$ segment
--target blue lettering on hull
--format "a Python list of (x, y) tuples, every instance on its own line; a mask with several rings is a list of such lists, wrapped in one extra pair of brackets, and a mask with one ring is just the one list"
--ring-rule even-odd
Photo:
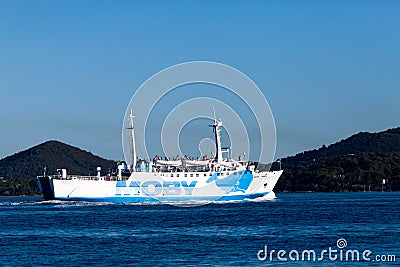
[(177, 196), (182, 195), (191, 196), (194, 189), (198, 181), (193, 181), (189, 184), (185, 181), (165, 181), (161, 183), (160, 181), (146, 181), (141, 184), (137, 181), (132, 181), (127, 187), (125, 181), (118, 181), (116, 185), (116, 191), (115, 196), (126, 196), (130, 195), (133, 196), (137, 195), (154, 196), (152, 197), (161, 196)]

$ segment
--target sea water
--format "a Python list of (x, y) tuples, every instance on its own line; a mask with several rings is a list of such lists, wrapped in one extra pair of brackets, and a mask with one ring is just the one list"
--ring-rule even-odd
[[(315, 193), (277, 194), (277, 199), (271, 201), (212, 204), (193, 207), (180, 207), (164, 204), (127, 204), (43, 201), (39, 198), (28, 197), (0, 198), (0, 266), (195, 266), (231, 266), (306, 265), (318, 266), (322, 264), (329, 265), (368, 265), (383, 266), (400, 264), (400, 192), (375, 192), (373, 193)], [(362, 258), (366, 250), (368, 255), (366, 259)]]

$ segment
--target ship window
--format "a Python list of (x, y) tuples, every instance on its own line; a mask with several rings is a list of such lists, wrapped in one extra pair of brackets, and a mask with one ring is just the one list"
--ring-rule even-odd
[(184, 177), (187, 177), (187, 174), (184, 174)]
[(225, 174), (229, 176), (229, 172), (228, 172)]
[(204, 177), (208, 176), (206, 175), (208, 174), (204, 173)]
[(196, 174), (196, 177), (199, 177), (199, 174)]
[(217, 176), (220, 176), (221, 174), (222, 173), (217, 173)]
[(209, 173), (209, 176), (212, 176), (212, 173)]
[(193, 177), (193, 174), (190, 174), (190, 177)]
[(179, 177), (179, 174), (177, 174), (176, 177)]
[(171, 174), (171, 177), (174, 177), (174, 174)]

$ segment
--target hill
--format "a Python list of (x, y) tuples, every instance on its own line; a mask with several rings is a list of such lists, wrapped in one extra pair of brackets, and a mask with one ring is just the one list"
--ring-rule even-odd
[[(276, 187), (277, 191), (351, 191), (374, 190), (381, 190), (384, 178), (386, 183), (383, 186), (385, 190), (400, 190), (400, 128), (389, 129), (389, 130), (377, 133), (371, 133), (361, 132), (341, 141), (326, 147), (325, 145), (318, 149), (304, 152), (291, 157), (281, 159), (282, 167), (285, 171), (278, 183)], [(271, 166), (275, 169), (279, 168), (277, 162)]]
[(95, 175), (97, 166), (101, 166), (104, 171), (114, 167), (116, 162), (104, 159), (91, 153), (69, 145), (56, 141), (48, 141), (39, 145), (0, 160), (0, 177), (3, 177), (3, 181), (0, 185), (0, 195), (18, 195), (25, 194), (30, 195), (39, 193), (35, 180), (36, 176), (43, 174), (43, 168), (46, 167), (47, 173), (51, 174), (60, 168), (65, 168), (70, 173), (85, 175)]
[(300, 153), (293, 157), (289, 157), (285, 160), (287, 163), (312, 160), (317, 158), (336, 157), (344, 156), (353, 154), (368, 153), (370, 152), (375, 153), (400, 152), (400, 127), (398, 128), (391, 129), (382, 132), (374, 133), (361, 132), (341, 141), (328, 146), (329, 147), (323, 146), (319, 149), (304, 152)]

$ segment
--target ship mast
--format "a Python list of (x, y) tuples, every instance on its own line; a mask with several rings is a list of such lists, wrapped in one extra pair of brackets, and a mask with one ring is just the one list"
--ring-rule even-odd
[(222, 154), (221, 143), (220, 128), (218, 127), (222, 126), (222, 122), (221, 120), (217, 121), (215, 113), (215, 108), (214, 111), (214, 121), (212, 126), (215, 134), (216, 151), (216, 155), (215, 159), (217, 163), (223, 162), (222, 161)]
[(132, 160), (131, 158), (132, 169), (133, 173), (136, 169), (136, 166), (137, 160), (135, 146), (134, 128), (133, 118), (134, 118), (133, 114), (132, 113), (132, 109), (130, 112), (130, 126), (132, 126), (128, 129), (131, 129), (131, 154)]

